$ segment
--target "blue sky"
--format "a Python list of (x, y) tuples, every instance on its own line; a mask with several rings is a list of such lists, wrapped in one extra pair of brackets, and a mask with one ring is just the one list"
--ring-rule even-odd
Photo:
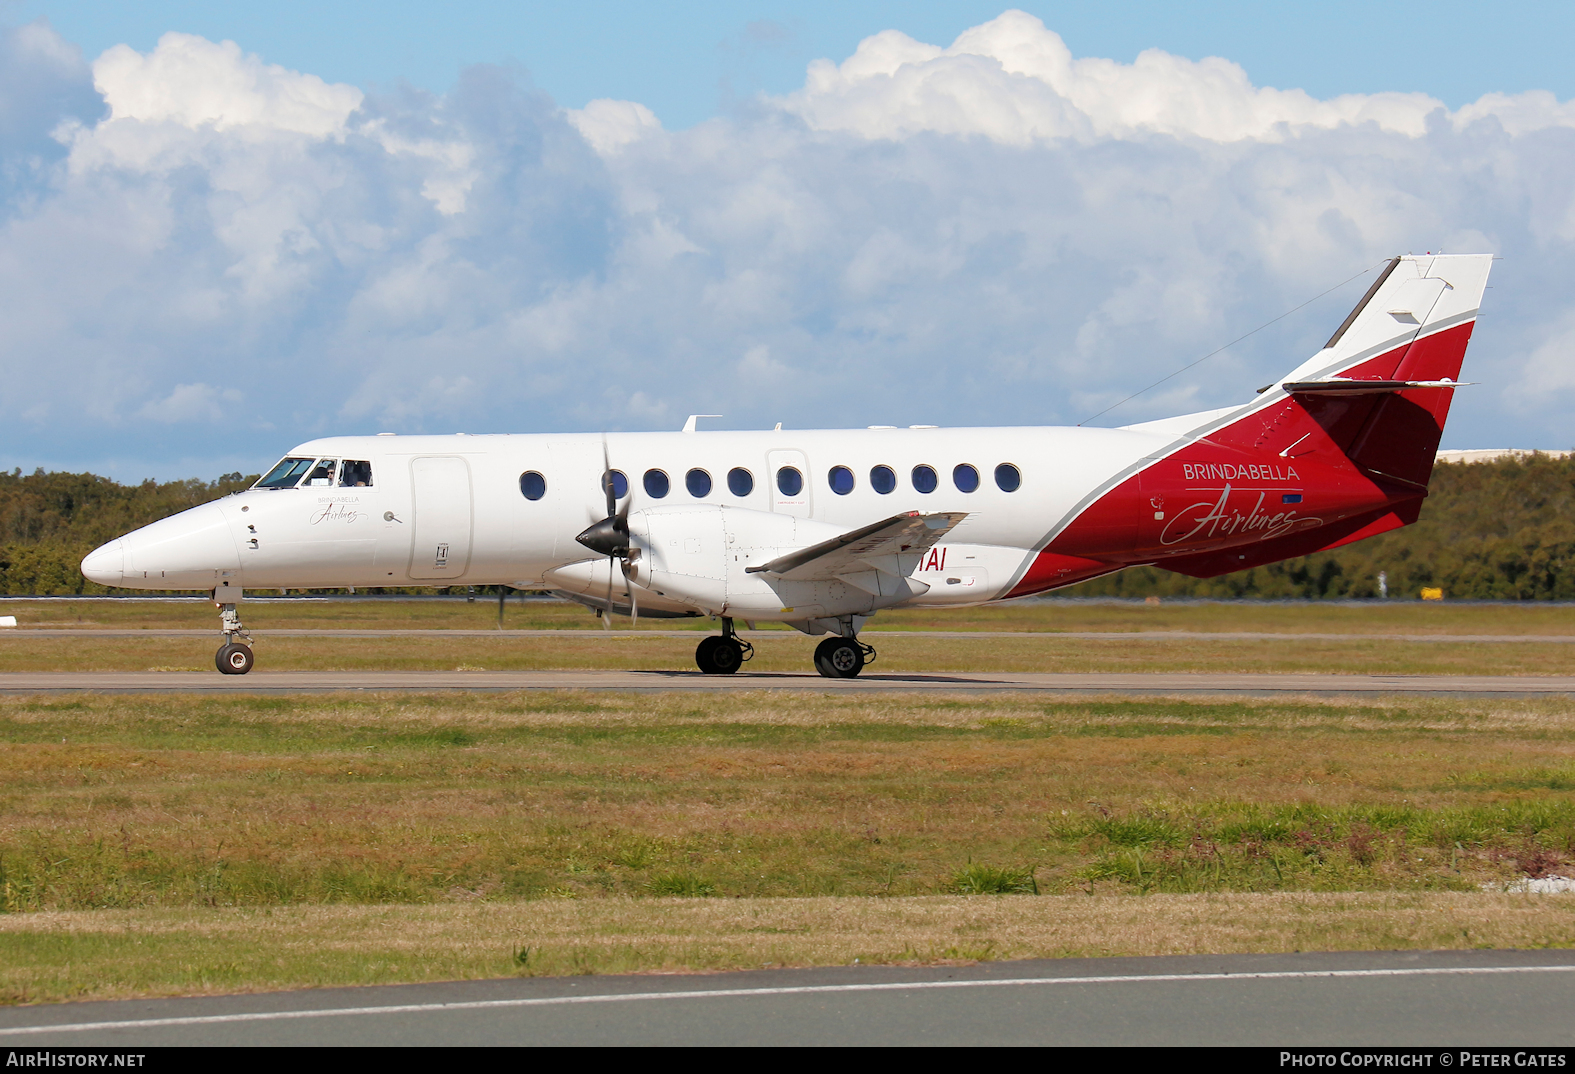
[[(1015, 11), (979, 4), (561, 4), (43, 3), (0, 0), (0, 374), (14, 402), (0, 431), (0, 467), (88, 469), (126, 479), (257, 471), (297, 442), (330, 433), (677, 429), (688, 413), (724, 413), (729, 427), (1075, 423), (1397, 252), (1443, 249), (1501, 254), (1465, 373), (1482, 386), (1459, 393), (1445, 446), (1575, 448), (1568, 415), (1575, 402), (1575, 76), (1558, 52), (1575, 34), (1575, 4), (1523, 4), (1503, 13), (1461, 4), (1311, 5), (1027, 4)], [(1366, 284), (1361, 278), (1100, 419), (1112, 425), (1236, 403), (1316, 350)]]
[[(758, 91), (785, 93), (799, 85), (810, 59), (846, 57), (869, 34), (896, 28), (922, 41), (943, 43), (1001, 13), (1002, 3), (799, 0), (794, 3), (685, 2), (680, 5), (618, 0), (413, 3), (402, 0), (275, 0), (268, 4), (181, 0), (34, 2), (12, 3), (14, 21), (43, 16), (91, 56), (121, 42), (145, 52), (169, 29), (234, 41), (274, 63), (369, 88), (404, 80), (438, 93), (449, 90), (462, 67), (476, 63), (517, 63), (561, 104), (575, 108), (594, 98), (621, 97), (646, 103), (670, 129), (687, 127)], [(1570, 41), (1575, 41), (1575, 5), (1567, 0), (1502, 4), (1442, 0), (1198, 3), (1109, 1), (1098, 3), (1016, 3), (1062, 36), (1075, 54), (1131, 61), (1142, 49), (1157, 48), (1194, 59), (1217, 54), (1240, 64), (1257, 85), (1304, 89), (1316, 97), (1395, 90), (1425, 92), (1454, 109), (1490, 91), (1552, 90), (1563, 100), (1575, 95), (1575, 65), (1569, 62)]]

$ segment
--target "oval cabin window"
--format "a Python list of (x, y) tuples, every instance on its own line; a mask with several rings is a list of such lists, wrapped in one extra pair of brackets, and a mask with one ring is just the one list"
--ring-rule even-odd
[(519, 485), (521, 493), (527, 500), (534, 501), (540, 500), (544, 496), (546, 489), (546, 482), (543, 475), (535, 471), (529, 471), (522, 474), (519, 479)]
[(855, 480), (852, 471), (844, 466), (835, 466), (829, 471), (828, 482), (832, 490), (839, 495), (846, 495), (852, 492), (855, 486)]
[(802, 473), (793, 467), (781, 467), (777, 473), (777, 486), (782, 495), (789, 497), (796, 497), (802, 493), (804, 485)]

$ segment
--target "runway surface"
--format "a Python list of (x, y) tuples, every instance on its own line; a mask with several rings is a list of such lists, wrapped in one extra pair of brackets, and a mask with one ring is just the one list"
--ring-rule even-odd
[(0, 672), (0, 694), (23, 694), (78, 692), (122, 693), (303, 694), (342, 692), (399, 692), (565, 690), (644, 692), (731, 692), (757, 690), (853, 693), (883, 692), (1104, 694), (1204, 694), (1264, 696), (1283, 694), (1343, 695), (1364, 694), (1423, 694), (1461, 696), (1534, 695), (1575, 695), (1575, 676), (1336, 675), (1324, 674), (1056, 674), (1046, 673), (866, 674), (856, 679), (828, 679), (813, 673), (740, 673), (730, 676), (703, 675), (696, 671), (279, 671), (257, 670), (245, 676), (227, 676), (215, 672)]
[[(1003, 638), (1036, 638), (1051, 642), (1065, 639), (1121, 641), (1205, 640), (1215, 642), (1308, 641), (1379, 641), (1451, 644), (1575, 644), (1575, 634), (1533, 635), (1477, 634), (1407, 634), (1156, 631), (1097, 632), (1093, 631), (954, 631), (886, 630), (871, 628), (860, 635), (873, 642), (904, 638), (978, 639)], [(499, 638), (576, 637), (585, 639), (698, 638), (715, 630), (620, 629), (609, 631), (590, 629), (369, 629), (261, 628), (248, 630), (253, 636), (281, 638), (385, 638), (476, 637)], [(219, 630), (180, 628), (17, 627), (0, 630), (0, 637), (95, 638), (219, 637)], [(738, 635), (751, 640), (801, 638), (796, 631), (739, 630)]]
[(1295, 954), (1023, 961), (940, 968), (849, 967), (686, 976), (628, 976), (518, 979), (183, 999), (85, 1003), (0, 1010), (0, 1047), (215, 1045), (374, 1046), (539, 1045), (1065, 1045), (1472, 1046), (1548, 1047), (1575, 1044), (1575, 957), (1560, 951)]

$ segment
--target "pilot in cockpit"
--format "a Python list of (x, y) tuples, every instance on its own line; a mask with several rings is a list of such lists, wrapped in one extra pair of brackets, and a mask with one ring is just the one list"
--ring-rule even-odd
[(371, 485), (371, 465), (369, 461), (345, 460), (341, 465), (339, 487), (367, 487)]

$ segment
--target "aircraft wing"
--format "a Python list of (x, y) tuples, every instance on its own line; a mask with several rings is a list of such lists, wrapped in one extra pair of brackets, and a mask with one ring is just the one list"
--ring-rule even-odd
[(772, 573), (791, 581), (828, 580), (844, 574), (869, 570), (868, 560), (891, 555), (917, 555), (929, 549), (967, 516), (968, 512), (947, 512), (923, 514), (914, 510), (860, 528), (759, 565), (746, 568), (747, 573)]

